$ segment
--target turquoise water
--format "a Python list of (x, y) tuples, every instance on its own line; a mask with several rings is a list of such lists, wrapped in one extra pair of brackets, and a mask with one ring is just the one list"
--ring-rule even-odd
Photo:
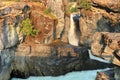
[(100, 69), (102, 70), (98, 69), (100, 70), (94, 70), (84, 71), (79, 72), (81, 71), (75, 72), (71, 72), (65, 75), (56, 77), (49, 76), (43, 77), (30, 77), (27, 79), (22, 79), (14, 78), (11, 80), (95, 80), (96, 74), (98, 71), (110, 70), (109, 69), (109, 68), (105, 69)]

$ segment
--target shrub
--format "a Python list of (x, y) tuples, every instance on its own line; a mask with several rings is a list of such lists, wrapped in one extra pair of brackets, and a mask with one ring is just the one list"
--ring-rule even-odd
[(79, 4), (80, 8), (83, 8), (87, 10), (90, 10), (92, 5), (87, 1), (89, 0), (79, 0)]
[(24, 20), (23, 20), (21, 24), (22, 27), (21, 30), (22, 33), (27, 36), (34, 36), (38, 34), (39, 30), (34, 29), (34, 28), (29, 18), (28, 18)]

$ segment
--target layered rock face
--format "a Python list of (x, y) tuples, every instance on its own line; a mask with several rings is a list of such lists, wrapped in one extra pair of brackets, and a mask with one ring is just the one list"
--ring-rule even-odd
[(31, 75), (34, 76), (45, 76), (50, 75), (52, 76), (61, 75), (74, 70), (82, 70), (84, 66), (83, 65), (87, 59), (89, 59), (88, 51), (87, 48), (84, 48), (72, 46), (68, 44), (64, 43), (60, 41), (47, 45), (42, 45), (38, 44), (30, 45), (19, 45), (16, 51), (15, 56), (15, 62), (13, 68), (12, 76), (17, 77), (27, 77)]
[[(52, 9), (54, 15), (57, 16), (58, 20), (58, 23), (56, 27), (56, 38), (61, 38), (62, 37), (65, 26), (65, 21), (64, 16), (65, 18), (64, 14), (65, 16), (64, 11), (64, 5), (62, 0), (48, 0), (47, 7)], [(57, 3), (59, 4), (56, 4)]]
[(120, 8), (119, 10), (120, 6), (120, 2), (119, 4), (120, 0), (113, 0), (115, 1), (111, 0), (105, 0), (107, 1), (101, 0), (89, 0), (96, 6), (102, 6), (100, 7), (105, 8), (109, 11), (120, 12)]
[(28, 78), (26, 77), (33, 76), (56, 76), (66, 74), (68, 72), (75, 71), (88, 70), (99, 69), (109, 67), (113, 67), (113, 65), (108, 64), (93, 60), (92, 61), (89, 57), (88, 49), (85, 47), (78, 47), (70, 45), (66, 43), (62, 42), (58, 40), (59, 41), (56, 41), (51, 44), (46, 44), (48, 45), (42, 44), (36, 44), (32, 45), (24, 44), (19, 45), (17, 49), (16, 49), (14, 62), (13, 67), (12, 74), (11, 72), (11, 77)]
[[(28, 78), (30, 75), (35, 76), (33, 75), (37, 76), (41, 75), (44, 76), (51, 75), (55, 76), (57, 75), (61, 75), (74, 70), (85, 70), (92, 69), (105, 68), (106, 64), (93, 60), (89, 59), (88, 51), (88, 47), (91, 47), (93, 54), (99, 57), (109, 61), (114, 64), (120, 66), (119, 54), (120, 44), (119, 40), (120, 35), (119, 34), (120, 30), (119, 26), (119, 11), (114, 7), (117, 10), (113, 11), (111, 6), (111, 12), (107, 12), (106, 8), (102, 8), (98, 6), (99, 8), (95, 6), (90, 10), (85, 11), (83, 8), (80, 12), (81, 14), (81, 18), (73, 18), (77, 16), (75, 15), (70, 18), (69, 16), (65, 16), (64, 11), (65, 13), (65, 7), (63, 7), (67, 4), (64, 4), (63, 0), (42, 0), (42, 3), (38, 3), (30, 2), (26, 3), (22, 2), (17, 3), (12, 3), (6, 6), (3, 4), (3, 6), (5, 6), (0, 8), (0, 26), (1, 24), (0, 33), (0, 67), (1, 72), (0, 76), (0, 80), (8, 80), (11, 72), (11, 77), (13, 77)], [(23, 34), (20, 33), (20, 24), (25, 18), (30, 18), (31, 21), (34, 26), (34, 28), (40, 31), (35, 37), (30, 37), (30, 39), (25, 39), (25, 43), (22, 43), (24, 40)], [(44, 11), (45, 10), (49, 8), (52, 10), (51, 14), (45, 14)], [(95, 3), (99, 5), (101, 5), (97, 3), (97, 0), (93, 0), (92, 3)], [(80, 47), (79, 48), (79, 43), (84, 46)], [(119, 32), (117, 33), (107, 33), (109, 32)], [(71, 25), (72, 24), (70, 23), (74, 21), (75, 22)], [(92, 38), (93, 34), (95, 36)], [(16, 43), (21, 43), (19, 45)], [(109, 9), (109, 6), (104, 6), (108, 7)], [(61, 40), (63, 41), (58, 41)], [(61, 42), (64, 41), (66, 42)], [(70, 44), (67, 43), (69, 42)], [(87, 47), (82, 47), (85, 46)]]
[(40, 31), (36, 37), (36, 39), (32, 41), (34, 41), (34, 43), (47, 44), (52, 43), (52, 42), (55, 38), (55, 33), (57, 21), (58, 20), (53, 17), (54, 18), (52, 18), (46, 15), (46, 16), (42, 13), (36, 10), (35, 10), (31, 12), (31, 17), (30, 18), (35, 28), (39, 30)]
[(96, 8), (93, 8), (93, 11), (87, 11), (81, 10), (83, 14), (82, 13), (83, 17), (80, 18), (80, 30), (81, 34), (80, 39), (80, 43), (87, 46), (91, 46), (92, 36), (93, 36), (95, 32), (120, 32), (119, 25), (119, 16), (118, 18), (119, 14), (118, 13), (114, 13), (114, 15), (110, 14), (111, 13), (108, 13), (104, 10)]
[(120, 66), (119, 53), (120, 45), (119, 47), (120, 34), (118, 33), (108, 33), (102, 32), (104, 33), (100, 32), (102, 33), (96, 33), (93, 38), (94, 39), (92, 44), (91, 49), (93, 53), (93, 54), (97, 56), (105, 59), (106, 60), (110, 61), (112, 63)]
[[(18, 37), (17, 30), (16, 30), (21, 19), (20, 20), (20, 16), (22, 19), (22, 15), (21, 17), (22, 13), (21, 15), (16, 15), (16, 12), (19, 12), (20, 7), (22, 10), (24, 8), (24, 4), (22, 5), (18, 5), (20, 4), (12, 5), (13, 4), (10, 5), (5, 7), (1, 7), (0, 10), (0, 19), (1, 17), (0, 22), (0, 80), (8, 80), (10, 78), (10, 74), (12, 70), (12, 64), (14, 59), (15, 53), (15, 47), (18, 42), (19, 38)], [(18, 8), (19, 6), (19, 9), (16, 8)], [(19, 16), (19, 20), (18, 18)]]
[(93, 38), (93, 42), (91, 48), (93, 56), (94, 55), (104, 59), (118, 66), (118, 68), (114, 68), (113, 70), (109, 72), (110, 71), (103, 72), (99, 72), (97, 75), (96, 80), (101, 80), (101, 79), (105, 80), (103, 79), (108, 80), (118, 80), (120, 79), (119, 74), (120, 76), (119, 69), (120, 71), (119, 65), (120, 67), (120, 54), (119, 56), (120, 52), (119, 50), (120, 48), (119, 43), (120, 37), (120, 33), (116, 33), (102, 32), (98, 32), (94, 34)]

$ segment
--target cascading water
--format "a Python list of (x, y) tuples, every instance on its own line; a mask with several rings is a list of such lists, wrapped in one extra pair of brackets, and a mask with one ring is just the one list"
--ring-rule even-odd
[(76, 46), (79, 46), (80, 32), (79, 27), (79, 23), (80, 13), (72, 13), (70, 16), (70, 28), (68, 34), (68, 38), (69, 44)]
[(91, 50), (87, 50), (89, 51), (89, 55), (90, 59), (92, 59), (102, 62), (106, 63), (110, 63), (110, 62), (103, 59), (97, 57), (91, 54)]

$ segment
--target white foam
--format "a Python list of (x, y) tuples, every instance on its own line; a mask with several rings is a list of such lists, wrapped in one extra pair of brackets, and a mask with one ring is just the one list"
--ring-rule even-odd
[(90, 58), (91, 59), (92, 59), (102, 62), (106, 63), (110, 63), (110, 62), (103, 59), (97, 57), (91, 54), (91, 50), (88, 50)]

